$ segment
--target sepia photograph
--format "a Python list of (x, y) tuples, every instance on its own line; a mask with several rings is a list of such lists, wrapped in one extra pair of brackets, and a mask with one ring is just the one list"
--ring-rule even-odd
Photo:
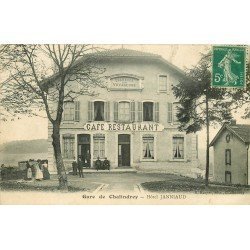
[(250, 121), (250, 74), (248, 46), (243, 45), (123, 44), (4, 44), (0, 46), (0, 112), (1, 126), (0, 130), (1, 204), (250, 204)]

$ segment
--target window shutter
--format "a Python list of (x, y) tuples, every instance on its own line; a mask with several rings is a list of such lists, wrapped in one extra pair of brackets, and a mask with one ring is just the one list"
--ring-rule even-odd
[(143, 114), (143, 106), (142, 102), (138, 102), (137, 106), (138, 104), (138, 122), (142, 122)]
[(105, 121), (110, 121), (110, 102), (105, 102)]
[(168, 104), (168, 110), (167, 117), (168, 123), (172, 123), (173, 113), (173, 107), (172, 103), (168, 103), (167, 106)]
[(79, 122), (78, 121), (80, 120), (80, 102), (79, 101), (75, 101), (75, 121)]
[(155, 102), (154, 105), (154, 120), (155, 122), (159, 122), (159, 102)]
[(88, 120), (89, 122), (93, 121), (93, 114), (94, 104), (93, 106), (94, 103), (90, 101), (88, 103)]
[(133, 122), (135, 121), (135, 102), (134, 101), (130, 103), (130, 121)]
[(117, 122), (118, 120), (118, 102), (114, 102), (114, 121)]

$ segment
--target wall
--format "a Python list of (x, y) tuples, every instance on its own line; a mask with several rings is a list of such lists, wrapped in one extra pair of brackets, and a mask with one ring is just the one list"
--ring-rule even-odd
[[(72, 133), (77, 138), (76, 134), (89, 133), (93, 135), (96, 131), (87, 132), (82, 129), (82, 125), (88, 122), (88, 101), (99, 100), (110, 101), (110, 121), (113, 121), (113, 102), (122, 100), (139, 101), (155, 101), (159, 102), (159, 123), (165, 127), (164, 131), (160, 132), (153, 132), (156, 139), (156, 146), (157, 162), (151, 162), (141, 161), (141, 153), (142, 149), (141, 138), (143, 132), (131, 132), (131, 150), (132, 166), (137, 168), (146, 170), (159, 169), (177, 171), (182, 168), (190, 172), (192, 168), (196, 167), (198, 163), (196, 148), (196, 135), (192, 134), (188, 135), (182, 134), (185, 138), (185, 159), (174, 162), (172, 158), (172, 138), (174, 134), (181, 134), (177, 129), (177, 124), (168, 123), (167, 118), (167, 103), (176, 101), (172, 91), (171, 85), (174, 85), (179, 82), (180, 76), (175, 74), (172, 70), (165, 65), (156, 62), (148, 61), (138, 61), (136, 60), (124, 61), (118, 60), (111, 60), (107, 62), (103, 62), (99, 65), (106, 69), (105, 75), (108, 76), (116, 74), (132, 74), (144, 78), (143, 83), (144, 87), (142, 91), (109, 91), (106, 89), (100, 88), (96, 89), (99, 95), (94, 97), (88, 96), (80, 96), (78, 100), (80, 101), (80, 122), (63, 122), (61, 128), (61, 134)], [(118, 132), (105, 132), (106, 146), (106, 153), (111, 162), (111, 167), (117, 167), (117, 144)], [(168, 92), (158, 92), (158, 77), (162, 74), (168, 76)], [(53, 162), (53, 149), (49, 140), (49, 146), (50, 162)], [(66, 166), (71, 169), (72, 160), (65, 160)], [(51, 125), (49, 128), (49, 138), (51, 138)], [(49, 167), (53, 169), (54, 165)], [(137, 111), (137, 102), (136, 109)]]
[[(247, 149), (245, 143), (240, 140), (226, 129), (222, 133), (214, 145), (214, 180), (220, 182), (225, 182), (225, 171), (231, 171), (232, 184), (243, 184), (241, 185), (247, 184)], [(225, 149), (231, 149), (231, 165), (225, 165)], [(231, 136), (231, 139), (229, 143), (226, 142), (226, 136), (229, 132)]]

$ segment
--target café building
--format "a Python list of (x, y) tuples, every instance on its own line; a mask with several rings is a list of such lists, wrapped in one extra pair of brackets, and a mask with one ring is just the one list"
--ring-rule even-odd
[[(117, 168), (134, 168), (138, 170), (188, 173), (198, 166), (198, 139), (196, 134), (187, 134), (178, 130), (178, 123), (176, 115), (178, 110), (178, 101), (173, 94), (172, 87), (185, 77), (181, 70), (164, 59), (160, 55), (125, 49), (109, 50), (100, 61), (100, 67), (106, 68), (105, 75), (109, 87), (97, 89), (98, 96), (81, 96), (73, 102), (65, 102), (60, 134), (62, 151), (65, 164), (68, 170), (72, 169), (71, 165), (74, 158), (88, 163), (86, 159), (90, 156), (89, 167), (94, 169), (94, 163), (98, 156), (102, 161), (106, 156), (111, 164), (111, 170)], [(56, 172), (51, 141), (52, 128), (49, 123), (48, 136), (49, 170)]]

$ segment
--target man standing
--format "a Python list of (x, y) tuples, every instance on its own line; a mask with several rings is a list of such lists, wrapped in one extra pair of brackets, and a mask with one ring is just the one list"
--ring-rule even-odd
[(75, 158), (74, 156), (74, 161), (72, 162), (73, 174), (73, 175), (77, 175), (77, 163), (75, 159)]
[(82, 178), (84, 178), (83, 173), (83, 162), (82, 162), (80, 157), (79, 156), (78, 167), (79, 177)]

